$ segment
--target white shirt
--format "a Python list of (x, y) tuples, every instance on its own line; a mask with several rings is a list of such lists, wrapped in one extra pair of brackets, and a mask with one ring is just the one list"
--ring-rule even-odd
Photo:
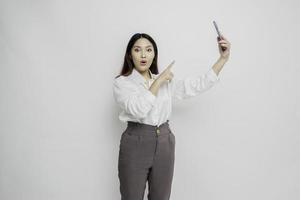
[(132, 121), (151, 125), (158, 126), (167, 121), (171, 115), (172, 109), (172, 100), (180, 100), (194, 97), (210, 88), (219, 81), (219, 77), (211, 67), (205, 74), (187, 77), (183, 79), (178, 79), (174, 76), (170, 82), (167, 81), (160, 87), (156, 97), (149, 89), (154, 80), (160, 75), (152, 74), (150, 70), (151, 79), (148, 81), (134, 68), (132, 72), (129, 76), (120, 76), (113, 81), (113, 95), (116, 102), (122, 110), (119, 116), (119, 120), (123, 122)]

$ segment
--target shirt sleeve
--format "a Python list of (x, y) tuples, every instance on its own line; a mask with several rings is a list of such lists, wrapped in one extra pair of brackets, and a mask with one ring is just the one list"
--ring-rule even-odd
[(125, 80), (116, 80), (116, 78), (113, 84), (113, 92), (114, 98), (116, 102), (120, 107), (121, 109), (139, 119), (145, 118), (154, 105), (156, 100), (156, 96), (149, 90), (145, 89), (141, 89), (137, 87), (137, 86), (130, 82)]
[(172, 98), (180, 100), (189, 98), (194, 97), (207, 90), (210, 88), (220, 80), (220, 77), (216, 74), (212, 68), (205, 73), (197, 76), (187, 77), (183, 79), (177, 79), (174, 77), (171, 81), (171, 88)]

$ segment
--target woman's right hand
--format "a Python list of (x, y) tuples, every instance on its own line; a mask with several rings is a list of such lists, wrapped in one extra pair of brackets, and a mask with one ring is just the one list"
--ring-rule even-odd
[(158, 78), (161, 83), (165, 83), (164, 82), (169, 80), (170, 81), (171, 81), (174, 75), (173, 74), (171, 71), (171, 68), (175, 62), (175, 60), (173, 60), (171, 64), (167, 66), (167, 68), (161, 73), (160, 74), (158, 77)]

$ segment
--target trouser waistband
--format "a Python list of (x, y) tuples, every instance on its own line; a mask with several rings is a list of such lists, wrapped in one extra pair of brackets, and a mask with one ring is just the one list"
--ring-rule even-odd
[(158, 126), (141, 123), (137, 122), (129, 121), (127, 123), (127, 127), (126, 131), (127, 131), (132, 135), (142, 135), (157, 134), (155, 135), (169, 134), (170, 132), (169, 124), (169, 120)]

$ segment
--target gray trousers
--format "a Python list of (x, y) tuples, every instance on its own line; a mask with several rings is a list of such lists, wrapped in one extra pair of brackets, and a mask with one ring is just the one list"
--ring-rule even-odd
[(147, 196), (148, 200), (169, 200), (170, 198), (174, 168), (175, 152), (175, 136), (172, 132), (169, 126), (169, 120), (159, 126), (155, 126), (134, 122), (128, 121), (127, 128), (122, 134), (119, 147), (118, 174), (120, 185), (121, 200), (143, 200), (147, 180), (148, 182), (148, 190), (149, 192)]

